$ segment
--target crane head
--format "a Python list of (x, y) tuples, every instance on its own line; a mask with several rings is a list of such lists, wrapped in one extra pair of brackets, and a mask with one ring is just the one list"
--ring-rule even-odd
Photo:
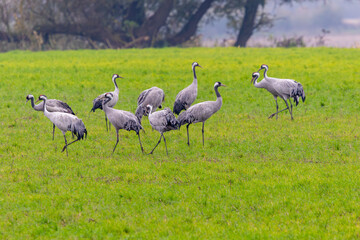
[(198, 62), (194, 62), (193, 61), (192, 66), (193, 69), (198, 66), (198, 67), (202, 68), (204, 68), (197, 63)]
[(41, 100), (46, 100), (47, 98), (47, 96), (45, 95), (40, 95), (37, 101), (35, 102), (43, 101)]
[(117, 74), (113, 74), (113, 79), (120, 78), (124, 78), (122, 77)]
[(214, 85), (214, 87), (221, 87), (219, 86), (228, 87), (220, 82), (216, 82)]
[(264, 64), (263, 63), (258, 71), (263, 70), (261, 69), (265, 69), (267, 72), (268, 68), (268, 65)]
[(146, 107), (148, 111), (148, 113), (149, 115), (152, 111), (152, 107), (153, 109), (152, 105), (148, 104)]
[(105, 93), (104, 97), (106, 98), (103, 100), (103, 104), (105, 104), (112, 100), (113, 98), (113, 94), (111, 93)]
[(258, 79), (260, 75), (259, 72), (255, 72), (252, 74), (252, 78), (251, 82), (252, 84), (255, 80), (256, 82), (256, 79)]
[(34, 96), (30, 94), (26, 96), (26, 104), (30, 99), (34, 99)]

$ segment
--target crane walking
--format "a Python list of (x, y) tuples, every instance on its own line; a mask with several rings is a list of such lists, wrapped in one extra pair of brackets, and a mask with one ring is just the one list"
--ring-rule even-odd
[(137, 108), (135, 114), (139, 120), (140, 124), (143, 116), (143, 115), (147, 116), (148, 115), (147, 110), (147, 105), (149, 105), (153, 106), (153, 111), (156, 111), (157, 108), (162, 108), (162, 103), (165, 99), (165, 95), (163, 90), (157, 87), (153, 87), (151, 88), (143, 91), (139, 96), (137, 102), (138, 107)]
[[(53, 99), (48, 99), (47, 102), (47, 110), (50, 112), (61, 112), (68, 113), (74, 115), (76, 115), (68, 104), (59, 100)], [(42, 102), (38, 104), (34, 104), (40, 101), (40, 99), (39, 99), (34, 103), (34, 96), (30, 94), (26, 96), (26, 104), (30, 99), (32, 107), (32, 108), (37, 111), (44, 111), (44, 102)], [(52, 138), (54, 141), (55, 124), (53, 124), (53, 138)], [(43, 95), (43, 96), (47, 97), (44, 95)]]
[(174, 104), (173, 111), (175, 114), (179, 115), (182, 110), (184, 110), (188, 109), (195, 100), (197, 96), (197, 78), (195, 68), (198, 67), (202, 68), (197, 62), (193, 62), (192, 65), (193, 75), (194, 75), (192, 84), (191, 84), (187, 87), (179, 92), (176, 97)]
[(148, 110), (149, 114), (148, 116), (151, 126), (161, 134), (160, 138), (158, 142), (149, 154), (152, 154), (155, 149), (159, 144), (160, 142), (163, 137), (166, 149), (166, 152), (168, 156), (167, 144), (166, 146), (166, 140), (163, 134), (168, 131), (175, 130), (179, 128), (179, 123), (170, 108), (164, 108), (166, 109), (160, 111), (152, 112), (153, 107), (151, 105), (147, 105)]
[(115, 127), (117, 136), (117, 140), (112, 153), (113, 154), (116, 148), (119, 141), (119, 129), (123, 129), (129, 131), (135, 131), (138, 136), (141, 149), (142, 152), (144, 152), (141, 141), (140, 136), (140, 131), (142, 127), (138, 119), (133, 113), (126, 111), (114, 109), (109, 106), (109, 105), (114, 97), (112, 93), (106, 93), (104, 96), (105, 98), (102, 104), (102, 108), (104, 111), (111, 124)]
[[(303, 87), (300, 83), (295, 81), (291, 79), (282, 79), (270, 77), (267, 76), (268, 66), (265, 64), (263, 64), (258, 71), (264, 69), (264, 79), (258, 83), (257, 80), (261, 74), (257, 73), (253, 73), (251, 82), (253, 83), (255, 87), (260, 88), (264, 88), (268, 90), (273, 96), (275, 100), (276, 104), (276, 112), (270, 115), (269, 118), (273, 118), (276, 114), (276, 119), (278, 119), (278, 113), (283, 111), (288, 110), (291, 116), (291, 120), (293, 120), (293, 116), (292, 112), (293, 106), (290, 98), (294, 98), (293, 99), (297, 106), (299, 102), (299, 98), (301, 97), (302, 101), (305, 102), (305, 95)], [(283, 99), (287, 107), (279, 111), (278, 108), (277, 96)], [(290, 108), (288, 104), (287, 100), (289, 100)]]
[[(44, 101), (44, 106), (43, 111), (45, 116), (58, 128), (62, 131), (65, 141), (65, 145), (62, 150), (62, 152), (66, 149), (67, 156), (68, 156), (68, 152), (67, 147), (72, 144), (82, 139), (87, 136), (87, 131), (84, 124), (81, 119), (80, 119), (74, 115), (68, 113), (60, 112), (49, 112), (47, 109), (47, 98), (45, 95), (41, 95), (40, 94), (39, 99)], [(67, 140), (65, 135), (67, 131), (70, 131), (77, 136), (77, 139), (73, 141), (68, 144)]]
[[(112, 100), (108, 103), (109, 108), (110, 107), (114, 107), (118, 101), (119, 95), (119, 89), (117, 84), (116, 81), (117, 78), (124, 78), (117, 74), (113, 74), (112, 79), (113, 82), (115, 86), (115, 90), (112, 92), (111, 92), (113, 96)], [(102, 109), (102, 103), (104, 99), (105, 101), (105, 94), (107, 93), (104, 93), (100, 95), (93, 100), (93, 106), (90, 112), (93, 111), (94, 113), (96, 109)], [(108, 126), (106, 114), (105, 113), (105, 117), (107, 132), (108, 130)], [(110, 122), (109, 124), (109, 129), (110, 127)]]
[(192, 106), (184, 112), (183, 112), (179, 115), (178, 120), (180, 124), (180, 126), (187, 124), (187, 137), (188, 141), (187, 143), (190, 147), (189, 136), (189, 131), (188, 129), (190, 124), (194, 123), (201, 122), (203, 123), (202, 128), (202, 133), (203, 147), (204, 145), (204, 125), (206, 120), (208, 119), (220, 109), (222, 105), (222, 98), (217, 88), (221, 86), (226, 87), (225, 85), (220, 82), (216, 82), (214, 85), (214, 89), (217, 97), (216, 101), (207, 101), (196, 104)]

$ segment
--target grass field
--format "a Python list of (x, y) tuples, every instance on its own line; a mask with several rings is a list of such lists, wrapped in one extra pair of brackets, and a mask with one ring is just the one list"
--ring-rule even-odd
[[(102, 239), (134, 238), (151, 239), (167, 238), (174, 239), (279, 239), (333, 239), (360, 238), (360, 123), (359, 119), (360, 107), (360, 49), (338, 49), (320, 48), (298, 49), (242, 49), (238, 48), (190, 49), (161, 49), (47, 52), (28, 52), (16, 51), (0, 54), (1, 79), (0, 84), (0, 128), (0, 239), (50, 238), (77, 239), (81, 238)], [(219, 89), (223, 97), (223, 107), (205, 123), (205, 147), (202, 146), (201, 124), (190, 125), (190, 148), (186, 143), (186, 127), (165, 134), (170, 156), (166, 156), (165, 147), (162, 142), (152, 155), (142, 155), (135, 132), (120, 131), (120, 141), (114, 155), (110, 155), (116, 140), (115, 128), (106, 133), (103, 111), (89, 114), (93, 99), (100, 94), (115, 89), (110, 79), (114, 72), (126, 78), (119, 81), (120, 93), (119, 101), (115, 108), (135, 112), (137, 96), (142, 90), (155, 86), (162, 88), (166, 95), (164, 106), (172, 107), (176, 94), (192, 82), (191, 64), (194, 60), (205, 68), (197, 70), (199, 88), (196, 102), (215, 100), (214, 83), (220, 81), (229, 87)], [(52, 142), (52, 124), (42, 113), (34, 111), (25, 101), (26, 94), (32, 94), (37, 98), (40, 93), (67, 102), (84, 122), (88, 131), (88, 138), (68, 147), (69, 156), (61, 152), (65, 142), (61, 133), (57, 128)], [(293, 110), (295, 120), (291, 121), (288, 112), (281, 113), (278, 120), (266, 118), (276, 110), (273, 96), (265, 90), (255, 88), (250, 82), (252, 72), (257, 71), (261, 64), (269, 64), (269, 76), (295, 79), (303, 84), (307, 99)], [(146, 132), (140, 134), (145, 149), (148, 153), (159, 139), (159, 133), (152, 130), (146, 116), (142, 122)], [(280, 109), (286, 105), (280, 100)]]

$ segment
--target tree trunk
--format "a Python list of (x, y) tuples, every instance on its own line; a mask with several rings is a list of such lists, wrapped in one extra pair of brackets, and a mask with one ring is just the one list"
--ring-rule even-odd
[(136, 0), (132, 1), (126, 11), (124, 19), (135, 22), (140, 25), (142, 25), (144, 21), (145, 17), (144, 0)]
[(151, 41), (154, 36), (156, 36), (160, 27), (164, 26), (169, 15), (173, 7), (174, 0), (163, 0), (162, 2), (155, 13), (142, 24), (140, 28), (136, 31), (136, 35), (138, 38), (141, 37), (149, 37), (150, 41)]
[(187, 22), (179, 33), (172, 37), (167, 40), (170, 45), (177, 45), (183, 43), (187, 41), (193, 36), (195, 35), (197, 30), (198, 24), (207, 11), (211, 6), (211, 5), (214, 0), (205, 0), (191, 17), (188, 22)]
[(105, 29), (101, 26), (87, 25), (83, 25), (61, 24), (55, 24), (57, 25), (46, 26), (48, 25), (40, 26), (35, 26), (34, 29), (36, 32), (43, 35), (46, 34), (50, 35), (55, 34), (62, 34), (77, 35), (91, 38), (92, 40), (110, 44), (109, 48), (110, 47), (121, 48), (125, 43), (120, 34), (114, 34)]
[(245, 5), (245, 13), (240, 30), (235, 43), (234, 46), (246, 47), (246, 44), (249, 39), (252, 35), (255, 28), (255, 22), (258, 9), (259, 5), (263, 4), (263, 0), (247, 0), (246, 4)]

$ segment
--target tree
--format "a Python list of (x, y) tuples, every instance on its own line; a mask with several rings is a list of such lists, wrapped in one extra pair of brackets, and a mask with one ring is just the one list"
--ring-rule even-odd
[[(8, 28), (4, 27), (3, 37), (0, 32), (0, 38), (4, 39), (21, 40), (29, 39), (35, 34), (43, 38), (45, 45), (51, 36), (57, 34), (62, 34), (80, 36), (88, 39), (92, 42), (102, 42), (108, 47), (112, 48), (135, 47), (148, 47), (166, 43), (168, 45), (178, 45), (187, 41), (196, 34), (198, 24), (212, 4), (213, 0), (205, 0), (201, 2), (194, 0), (164, 0), (160, 1), (152, 0), (64, 0), (60, 1), (56, 0), (13, 0), (14, 9), (18, 9), (14, 13), (17, 17), (15, 27), (11, 32), (7, 12), (3, 9), (8, 8), (8, 0), (1, 0), (0, 5), (0, 21)], [(22, 32), (27, 38), (14, 37)], [(172, 23), (172, 28), (167, 27)]]

